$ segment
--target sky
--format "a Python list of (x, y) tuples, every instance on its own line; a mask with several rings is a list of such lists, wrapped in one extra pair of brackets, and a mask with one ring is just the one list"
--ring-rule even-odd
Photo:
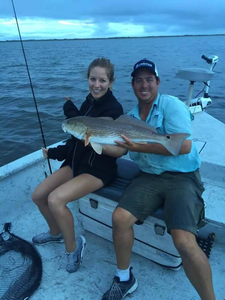
[[(32, 0), (13, 0), (21, 34), (23, 39), (63, 39), (86, 38), (130, 37), (155, 36), (185, 35), (206, 34), (225, 34), (225, 0), (135, 0), (40, 0), (36, 1)], [(12, 0), (0, 0), (0, 41), (19, 39), (12, 3)]]

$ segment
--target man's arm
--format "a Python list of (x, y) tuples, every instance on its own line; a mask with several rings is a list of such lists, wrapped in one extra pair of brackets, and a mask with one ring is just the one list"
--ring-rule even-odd
[[(170, 96), (169, 101), (166, 102), (166, 106), (163, 112), (163, 127), (160, 123), (159, 128), (161, 125), (161, 133), (173, 134), (174, 133), (181, 133), (183, 132), (191, 134), (191, 124), (190, 113), (186, 105), (176, 98)], [(132, 152), (137, 152), (155, 154), (159, 155), (172, 156), (172, 155), (162, 144), (156, 143), (142, 144), (134, 143), (125, 136), (122, 136), (125, 142), (116, 142), (118, 146), (122, 147)], [(191, 152), (192, 144), (192, 139), (187, 139), (183, 142), (178, 155), (187, 154)]]
[[(129, 151), (135, 152), (148, 153), (162, 155), (168, 156), (172, 156), (172, 155), (162, 144), (156, 143), (145, 144), (135, 143), (133, 142), (125, 136), (123, 135), (121, 136), (125, 142), (115, 141), (118, 146)], [(186, 154), (190, 153), (192, 144), (192, 141), (190, 140), (185, 140), (182, 145), (180, 150), (179, 155)]]

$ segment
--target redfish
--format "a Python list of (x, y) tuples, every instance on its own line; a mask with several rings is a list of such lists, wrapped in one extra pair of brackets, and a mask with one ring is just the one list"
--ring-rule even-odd
[(92, 147), (98, 154), (102, 154), (102, 145), (106, 144), (109, 145), (116, 145), (115, 141), (124, 141), (121, 137), (121, 135), (125, 135), (127, 137), (132, 141), (136, 143), (159, 143), (163, 145), (170, 153), (176, 156), (178, 155), (183, 142), (190, 134), (186, 133), (158, 134), (155, 128), (143, 121), (139, 120), (127, 115), (121, 115), (118, 119), (114, 120), (111, 119), (80, 116), (64, 120), (62, 124), (62, 128), (64, 132), (67, 132), (79, 139), (85, 141), (85, 147), (90, 143)]

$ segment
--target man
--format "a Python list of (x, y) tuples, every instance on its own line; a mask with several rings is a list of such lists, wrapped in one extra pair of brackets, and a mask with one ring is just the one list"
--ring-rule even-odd
[[(131, 159), (137, 163), (142, 171), (126, 189), (118, 205), (113, 214), (113, 238), (117, 261), (117, 271), (110, 289), (103, 295), (102, 300), (123, 299), (137, 288), (137, 282), (129, 266), (134, 239), (133, 226), (137, 220), (143, 221), (150, 215), (164, 204), (164, 217), (168, 230), (171, 234), (175, 245), (180, 254), (185, 272), (190, 281), (197, 291), (202, 300), (216, 300), (213, 289), (211, 269), (207, 257), (197, 244), (195, 236), (204, 216), (204, 204), (201, 195), (204, 190), (199, 175), (200, 160), (198, 152), (190, 137), (183, 142), (178, 156), (174, 156), (162, 145), (157, 143), (143, 144), (134, 143), (123, 135), (124, 142), (116, 142), (119, 146), (129, 151)], [(184, 133), (191, 133), (191, 124), (190, 113), (187, 106), (178, 99), (168, 95), (159, 95), (158, 90), (160, 82), (155, 64), (147, 59), (143, 59), (135, 64), (132, 74), (132, 84), (133, 90), (138, 100), (138, 105), (128, 114), (134, 117), (144, 121), (155, 127), (159, 134)]]

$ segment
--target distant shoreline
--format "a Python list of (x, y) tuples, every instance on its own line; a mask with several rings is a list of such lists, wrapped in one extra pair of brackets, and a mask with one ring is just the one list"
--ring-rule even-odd
[[(152, 36), (134, 37), (117, 37), (99, 38), (82, 38), (66, 39), (68, 38), (62, 39), (23, 39), (23, 42), (38, 41), (65, 41), (84, 40), (98, 40), (117, 39), (134, 39), (153, 38), (162, 38), (181, 37), (196, 37), (215, 36), (225, 36), (225, 34), (199, 34), (195, 35), (173, 35), (167, 36), (169, 35), (163, 36)], [(1, 42), (18, 42), (21, 40), (17, 39), (15, 40), (8, 40), (0, 41)]]

